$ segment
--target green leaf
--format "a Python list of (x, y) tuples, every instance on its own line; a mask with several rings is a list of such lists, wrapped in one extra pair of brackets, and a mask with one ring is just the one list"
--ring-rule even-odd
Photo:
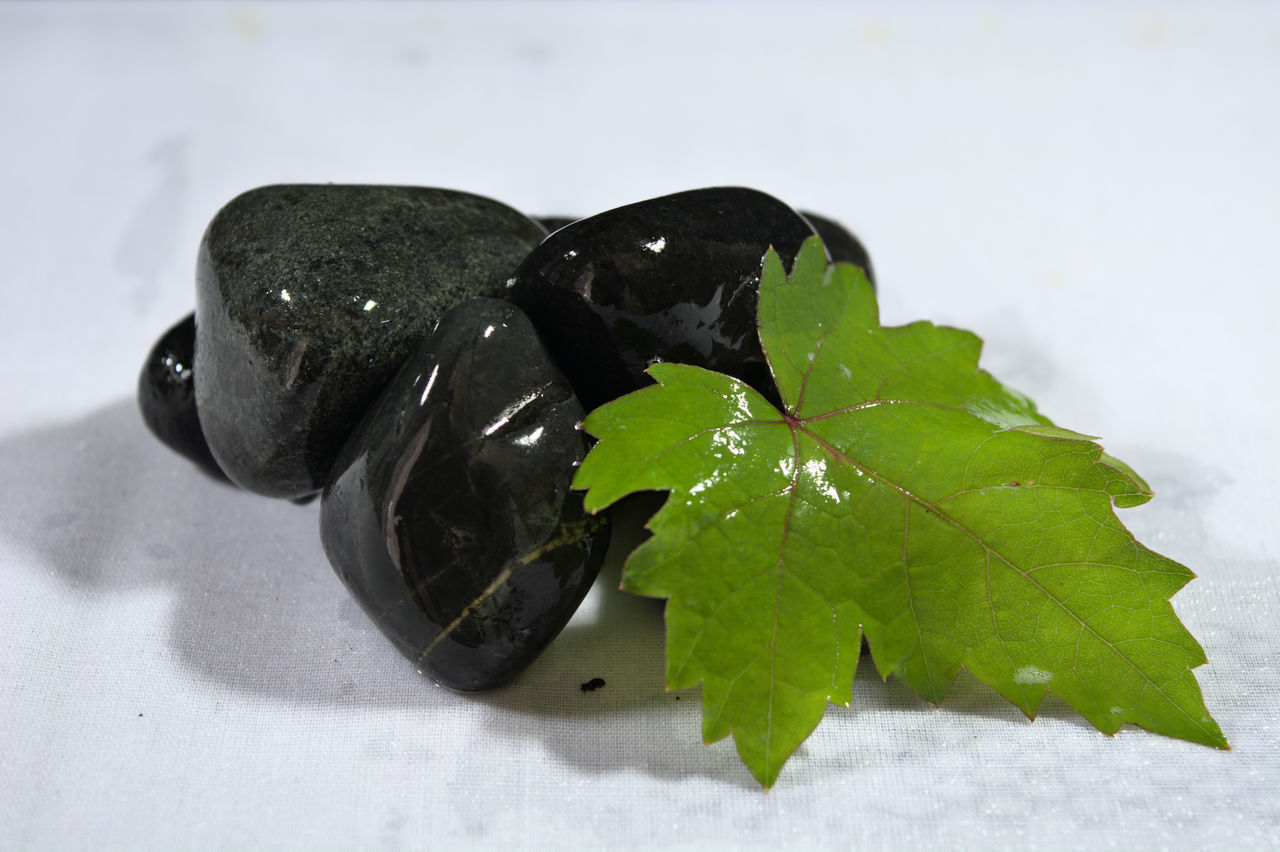
[(848, 706), (863, 633), (881, 676), (896, 675), (922, 696), (939, 703), (962, 666), (1032, 717), (1049, 690), (1063, 698), (1097, 728), (1110, 734), (1126, 723), (1224, 749), (1225, 738), (1207, 711), (1191, 669), (1206, 662), (1202, 649), (1177, 619), (1167, 599), (1193, 577), (1188, 569), (1138, 544), (1111, 508), (1136, 505), (1151, 497), (1149, 488), (1128, 466), (1104, 453), (1091, 437), (1052, 425), (1028, 399), (977, 368), (981, 340), (971, 333), (924, 322), (883, 328), (871, 287), (856, 266), (829, 263), (817, 237), (803, 245), (789, 278), (773, 250), (765, 256), (759, 295), (760, 336), (783, 402), (783, 411), (736, 379), (691, 366), (656, 363), (649, 372), (658, 383), (592, 411), (584, 426), (599, 439), (574, 480), (593, 512), (641, 489), (672, 492), (649, 524), (653, 534), (626, 562), (622, 587), (638, 594), (667, 598), (667, 686), (678, 689), (702, 683), (705, 741), (733, 735), (742, 760), (765, 787), (773, 785), (783, 764), (820, 721), (828, 701)]

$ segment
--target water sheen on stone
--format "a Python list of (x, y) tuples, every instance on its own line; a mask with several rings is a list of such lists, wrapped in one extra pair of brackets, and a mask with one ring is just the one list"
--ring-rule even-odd
[(689, 363), (733, 375), (770, 394), (773, 385), (758, 340), (756, 313), (759, 272), (764, 252), (773, 245), (789, 268), (802, 241), (815, 233), (809, 223), (782, 201), (752, 189), (730, 187), (695, 190), (636, 203), (565, 225), (545, 239), (521, 264), (508, 288), (508, 297), (527, 312), (588, 409), (649, 383), (643, 370), (655, 360)]
[(279, 185), (251, 190), (228, 203), (210, 223), (199, 249), (197, 275), (196, 395), (204, 434), (219, 466), (241, 487), (269, 496), (300, 497), (320, 489), (347, 434), (415, 344), (423, 338), (447, 309), (469, 297), (499, 294), (515, 266), (546, 235), (543, 227), (498, 201), (452, 190), (391, 186)]
[(196, 464), (202, 471), (224, 482), (226, 477), (211, 453), (202, 431), (197, 410), (194, 383), (194, 353), (196, 332), (194, 314), (190, 314), (164, 333), (149, 352), (139, 375), (137, 398), (142, 419), (150, 431), (166, 446)]
[[(822, 240), (832, 261), (852, 263), (863, 269), (874, 290), (875, 284), (874, 270), (868, 251), (858, 237), (842, 224), (828, 217), (806, 210), (799, 210), (800, 215), (805, 218)], [(550, 234), (582, 218), (558, 215), (553, 216), (540, 215), (535, 218)]]
[(551, 361), (527, 317), (509, 302), (481, 299), (463, 303), (446, 314), (433, 334), (418, 346), (352, 434), (337, 461), (321, 502), (321, 536), (331, 564), (361, 605), (398, 648), (438, 683), (464, 691), (498, 686), (529, 664), (570, 618), (598, 573), (608, 542), (604, 519), (584, 514), (581, 496), (568, 487), (588, 445), (578, 425), (584, 412), (567, 381)]

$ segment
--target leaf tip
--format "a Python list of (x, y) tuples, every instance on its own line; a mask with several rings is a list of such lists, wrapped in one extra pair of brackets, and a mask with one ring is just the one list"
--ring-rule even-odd
[(1207, 727), (1206, 732), (1207, 736), (1199, 740), (1200, 744), (1209, 746), (1218, 750), (1227, 751), (1233, 751), (1228, 741), (1215, 721), (1206, 712), (1204, 716), (1203, 720)]
[(1149, 492), (1136, 492), (1129, 494), (1113, 495), (1112, 502), (1115, 507), (1121, 509), (1134, 508), (1143, 505), (1151, 500), (1153, 493)]

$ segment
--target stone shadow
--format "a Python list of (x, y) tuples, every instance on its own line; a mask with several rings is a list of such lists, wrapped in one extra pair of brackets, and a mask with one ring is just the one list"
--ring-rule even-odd
[[(0, 533), (79, 593), (109, 595), (155, 588), (170, 589), (175, 603), (167, 638), (183, 663), (202, 677), (226, 687), (281, 701), (314, 704), (417, 706), (455, 695), (432, 685), (390, 646), (347, 593), (328, 565), (318, 536), (318, 502), (304, 506), (258, 497), (212, 479), (156, 442), (142, 425), (132, 400), (121, 400), (77, 420), (0, 439), (0, 472), (8, 486), (0, 492)], [(631, 598), (617, 591), (600, 587), (607, 601), (598, 619), (576, 621), (547, 653), (553, 657), (574, 657), (584, 670), (602, 670), (607, 663), (602, 650), (613, 601)], [(538, 690), (549, 688), (535, 670), (507, 689), (519, 693), (530, 680)], [(636, 599), (622, 603), (644, 610), (654, 603)]]
[[(663, 691), (661, 603), (618, 591), (618, 559), (609, 562), (580, 613), (538, 661), (512, 683), (486, 695), (463, 695), (435, 686), (394, 650), (345, 590), (327, 563), (318, 536), (318, 502), (302, 506), (249, 494), (211, 478), (155, 441), (142, 424), (132, 399), (123, 399), (70, 422), (53, 424), (0, 439), (0, 538), (25, 557), (7, 570), (48, 571), (77, 596), (111, 596), (165, 590), (172, 598), (172, 614), (162, 640), (197, 680), (262, 699), (293, 705), (418, 710), (424, 727), (436, 714), (485, 707), (494, 726), (514, 737), (540, 736), (552, 757), (582, 768), (608, 752), (600, 744), (618, 739), (625, 727), (650, 739), (628, 756), (645, 769), (653, 754), (672, 755), (651, 745), (673, 740), (666, 714), (645, 713), (646, 708), (674, 700)], [(606, 689), (584, 693), (579, 685), (599, 675), (609, 680)], [(580, 737), (583, 719), (600, 734), (598, 739)], [(700, 755), (703, 746), (692, 736), (688, 749)], [(697, 693), (684, 701), (696, 715)], [(737, 767), (726, 761), (726, 777), (737, 775)], [(632, 725), (637, 715), (648, 720), (641, 729)]]
[[(639, 519), (632, 518), (621, 526), (607, 563), (583, 608), (552, 646), (512, 684), (481, 695), (460, 695), (435, 686), (395, 652), (350, 597), (329, 568), (317, 535), (318, 504), (299, 506), (258, 497), (213, 480), (167, 450), (146, 433), (131, 400), (121, 400), (68, 423), (54, 424), (0, 440), (0, 536), (26, 551), (78, 594), (110, 595), (165, 588), (172, 594), (174, 607), (165, 636), (179, 660), (200, 679), (233, 690), (288, 704), (422, 709), (423, 724), (439, 711), (482, 705), (488, 713), (488, 734), (526, 739), (538, 736), (551, 756), (588, 773), (637, 769), (659, 777), (683, 777), (693, 765), (701, 774), (743, 787), (755, 787), (727, 740), (709, 749), (702, 747), (699, 690), (664, 691), (662, 604), (618, 591), (621, 559), (640, 540)], [(894, 679), (882, 684), (872, 664), (864, 655), (853, 691), (854, 711), (953, 712), (1024, 723), (1021, 713), (966, 675), (955, 684), (943, 710), (937, 711)], [(1041, 717), (1080, 719), (1061, 701), (1050, 697), (1042, 708)], [(600, 677), (606, 686), (583, 692), (581, 684)]]

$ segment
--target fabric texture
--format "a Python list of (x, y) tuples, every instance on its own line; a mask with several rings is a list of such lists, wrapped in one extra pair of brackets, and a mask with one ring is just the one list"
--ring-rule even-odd
[[(1266, 4), (451, 4), (6, 4), (0, 8), (0, 847), (14, 849), (419, 848), (1277, 848), (1280, 837), (1280, 547), (1276, 540), (1280, 423), (1280, 239), (1280, 12)], [(1097, 435), (1154, 486), (1156, 499), (1120, 515), (1142, 541), (1199, 574), (1172, 602), (1211, 660), (1196, 676), (1234, 750), (1224, 753), (1128, 728), (1109, 739), (1052, 696), (1034, 724), (966, 674), (937, 709), (862, 662), (848, 710), (834, 707), (764, 795), (726, 742), (702, 746), (698, 690), (664, 691), (662, 604), (616, 590), (627, 535), (618, 536), (603, 575), (561, 638), (510, 687), (463, 696), (432, 685), (390, 646), (333, 576), (319, 543), (316, 508), (251, 496), (208, 479), (145, 433), (132, 395), (151, 342), (192, 307), (195, 245), (219, 206), (253, 185), (297, 181), (419, 184), (484, 193), (533, 214), (585, 214), (696, 186), (748, 184), (848, 224), (871, 249), (886, 323), (927, 318), (972, 329), (988, 341), (984, 364), (1063, 425)]]

